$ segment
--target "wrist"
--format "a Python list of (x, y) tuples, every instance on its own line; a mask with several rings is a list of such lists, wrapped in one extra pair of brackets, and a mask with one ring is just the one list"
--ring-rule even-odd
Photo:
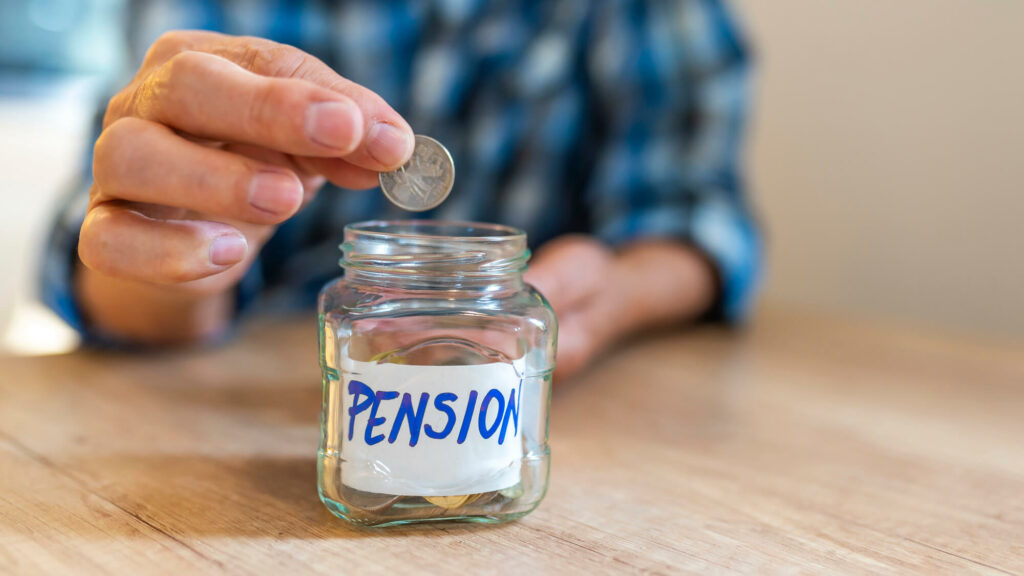
[(180, 345), (216, 339), (227, 330), (234, 305), (234, 297), (231, 289), (214, 293), (192, 292), (171, 286), (163, 286), (107, 276), (89, 269), (79, 263), (73, 278), (75, 298), (87, 331), (112, 340), (155, 345)]
[(653, 326), (666, 325), (696, 318), (705, 313), (712, 304), (715, 296), (715, 283), (713, 271), (708, 263), (694, 248), (675, 240), (643, 240), (628, 246), (620, 252), (616, 260), (616, 276), (622, 279), (622, 317), (625, 323), (623, 330), (629, 333)]

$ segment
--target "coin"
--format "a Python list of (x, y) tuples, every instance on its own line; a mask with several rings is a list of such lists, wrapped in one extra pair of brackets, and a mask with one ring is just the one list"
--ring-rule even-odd
[(416, 134), (414, 151), (409, 161), (399, 169), (392, 172), (383, 172), (379, 174), (379, 181), (383, 192), (390, 201), (401, 208), (410, 211), (424, 211), (436, 207), (446, 199), (452, 189), (455, 173), (453, 160), (447, 149), (433, 138)]
[(515, 499), (520, 498), (524, 492), (523, 483), (518, 483), (514, 485), (505, 489), (499, 491), (500, 495), (508, 499)]
[(436, 496), (424, 497), (424, 499), (436, 506), (447, 509), (454, 509), (465, 505), (471, 503), (479, 498), (481, 494), (475, 494), (471, 495), (447, 496)]

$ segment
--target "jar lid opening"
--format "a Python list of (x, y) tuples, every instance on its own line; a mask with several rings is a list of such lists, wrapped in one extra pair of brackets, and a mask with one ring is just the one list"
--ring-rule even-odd
[(521, 236), (525, 242), (526, 233), (514, 227), (498, 224), (455, 221), (413, 220), (398, 220), (392, 221), (374, 220), (350, 224), (345, 227), (346, 239), (352, 234), (400, 238), (417, 237), (446, 239), (454, 241), (464, 240), (505, 242)]
[(343, 268), (373, 273), (430, 276), (493, 277), (522, 272), (530, 255), (527, 245), (525, 232), (513, 227), (497, 224), (468, 222), (416, 220), (386, 221), (356, 222), (345, 227), (345, 241), (341, 246), (343, 256), (340, 263)]

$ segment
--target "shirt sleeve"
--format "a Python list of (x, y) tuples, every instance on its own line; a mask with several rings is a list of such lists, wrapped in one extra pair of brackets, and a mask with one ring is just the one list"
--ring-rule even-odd
[(85, 178), (74, 186), (64, 197), (45, 243), (39, 280), (39, 294), (42, 302), (79, 333), (86, 337), (86, 332), (80, 311), (73, 293), (73, 276), (76, 263), (79, 232), (87, 209), (92, 178)]
[(747, 48), (725, 7), (717, 0), (687, 0), (651, 2), (613, 3), (617, 7), (598, 13), (587, 49), (587, 65), (603, 134), (596, 155), (596, 169), (587, 191), (594, 233), (616, 246), (639, 238), (672, 237), (696, 247), (712, 262), (719, 280), (719, 292), (712, 316), (729, 321), (741, 321), (747, 316), (759, 283), (762, 251), (760, 235), (747, 202), (739, 165), (743, 132), (748, 106), (749, 65)]

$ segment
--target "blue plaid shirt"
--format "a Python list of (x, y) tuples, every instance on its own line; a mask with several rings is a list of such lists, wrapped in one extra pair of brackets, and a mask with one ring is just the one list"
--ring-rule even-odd
[[(498, 222), (524, 228), (534, 246), (567, 232), (591, 233), (615, 247), (639, 238), (674, 238), (700, 249), (716, 267), (720, 289), (714, 315), (729, 320), (741, 320), (750, 307), (760, 272), (761, 242), (744, 194), (739, 159), (748, 101), (748, 50), (726, 8), (717, 0), (452, 0), (226, 1), (141, 1), (133, 5), (130, 44), (139, 58), (165, 29), (199, 28), (264, 37), (296, 46), (324, 60), (342, 75), (380, 94), (420, 133), (435, 137), (450, 149), (459, 173), (449, 200), (424, 217)], [(366, 219), (408, 217), (378, 193), (323, 190), (312, 204), (280, 227), (240, 286), (241, 304), (258, 296), (311, 306), (321, 285), (337, 274), (338, 246), (345, 223)], [(87, 182), (67, 202), (52, 234), (43, 282), (44, 300), (75, 327), (84, 328), (70, 289), (77, 239), (87, 199)]]

